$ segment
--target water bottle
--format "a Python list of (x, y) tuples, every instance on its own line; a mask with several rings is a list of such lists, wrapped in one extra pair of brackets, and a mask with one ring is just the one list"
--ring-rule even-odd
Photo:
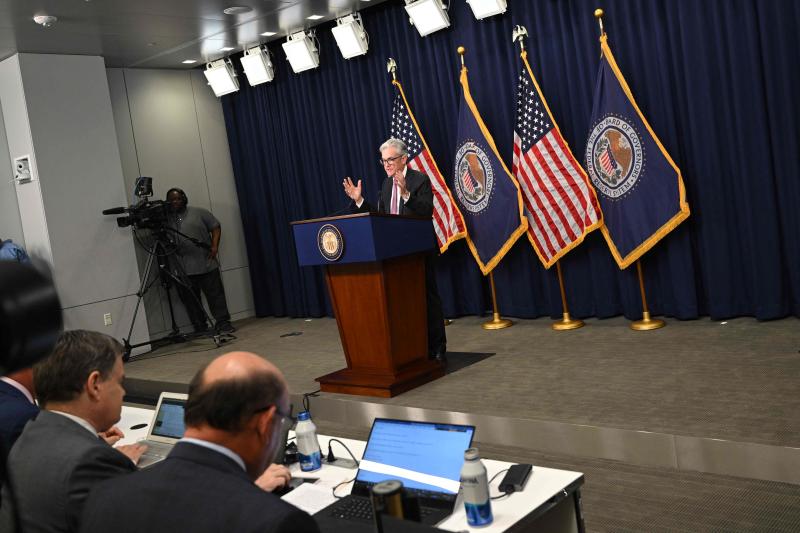
[(487, 474), (487, 470), (480, 459), (478, 448), (470, 448), (465, 451), (464, 455), (465, 461), (461, 471), (460, 478), (468, 524), (473, 527), (491, 524), (493, 520)]
[(298, 420), (295, 431), (300, 465), (302, 471), (313, 471), (321, 468), (321, 452), (316, 433), (316, 427), (311, 420), (310, 415), (307, 411), (301, 411), (298, 416)]

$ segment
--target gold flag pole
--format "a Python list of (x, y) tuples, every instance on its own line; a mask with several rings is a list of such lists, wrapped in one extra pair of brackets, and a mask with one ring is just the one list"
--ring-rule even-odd
[(563, 312), (563, 316), (561, 320), (551, 324), (551, 328), (556, 331), (563, 331), (577, 329), (585, 325), (583, 321), (571, 318), (570, 315), (565, 294), (562, 271), (560, 264), (560, 260), (556, 262)]
[(637, 331), (644, 331), (657, 329), (665, 326), (666, 324), (663, 320), (657, 319), (651, 319), (647, 304), (642, 271), (641, 263), (638, 259), (636, 262), (643, 309), (643, 319), (630, 323), (630, 328)]
[(495, 330), (507, 328), (513, 325), (513, 321), (501, 318), (497, 306), (495, 285), (493, 277), (493, 273), (489, 273), (492, 296), (493, 312), (493, 319), (482, 324), (483, 329), (488, 330)]
[[(397, 64), (395, 59), (390, 57), (387, 61), (386, 68), (387, 68), (387, 72), (391, 74), (393, 82), (396, 82), (397, 78), (396, 73), (397, 68)], [(451, 325), (453, 321), (445, 318), (444, 321), (444, 325), (447, 326)]]
[[(489, 276), (492, 295), (493, 313), (493, 319), (482, 324), (483, 329), (492, 330), (504, 329), (513, 325), (513, 321), (501, 318), (497, 307), (495, 283), (494, 282), (493, 274), (490, 271)], [(464, 55), (466, 51), (465, 47), (459, 46), (457, 50), (460, 57), (462, 68), (465, 67)]]
[(602, 37), (605, 33), (603, 25), (602, 16), (603, 18), (604, 13), (603, 9), (599, 8), (598, 8), (594, 11), (594, 15), (598, 20), (600, 32), (600, 36)]
[[(570, 330), (579, 328), (585, 325), (583, 321), (579, 320), (575, 320), (570, 317), (565, 292), (563, 278), (560, 261), (556, 262), (560, 291), (562, 302), (563, 316), (562, 320), (553, 323), (551, 326), (553, 330), (560, 331)], [(512, 33), (512, 41), (520, 44), (521, 55), (525, 53), (524, 38), (528, 36), (528, 32), (524, 26), (516, 25)]]

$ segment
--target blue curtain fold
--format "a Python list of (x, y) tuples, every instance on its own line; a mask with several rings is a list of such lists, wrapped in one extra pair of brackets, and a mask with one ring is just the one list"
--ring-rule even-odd
[[(240, 92), (221, 97), (247, 245), (257, 315), (294, 317), (331, 315), (323, 269), (298, 267), (289, 222), (344, 212), (348, 204), (340, 183), (346, 175), (363, 180), (366, 196), (374, 201), (383, 176), (376, 149), (388, 135), (393, 90), (385, 66), (388, 56), (397, 59), (399, 76), (431, 151), (447, 180), (451, 181), (459, 97), (457, 46), (464, 45), (472, 94), (506, 164), (511, 166), (518, 51), (511, 43), (512, 28), (519, 23), (527, 28), (530, 64), (563, 134), (579, 161), (583, 161), (599, 54), (598, 32), (593, 1), (511, 1), (506, 14), (476, 22), (466, 2), (450, 2), (451, 28), (420, 39), (400, 3), (391, 1), (361, 11), (371, 44), (367, 56), (342, 60), (327, 24), (316, 28), (320, 44), (320, 68), (293, 75), (278, 42), (270, 46), (277, 73), (273, 82), (250, 88), (242, 75)], [(800, 314), (800, 107), (796, 102), (800, 89), (800, 5), (792, 0), (676, 0), (608, 1), (604, 6), (609, 43), (643, 113), (682, 172), (692, 215), (642, 259), (650, 312), (678, 318), (751, 316), (768, 319)], [(620, 272), (598, 231), (561, 261), (570, 310), (577, 317), (641, 316), (641, 302), (635, 266)], [(519, 317), (561, 316), (561, 303), (555, 268), (544, 270), (526, 238), (522, 238), (494, 271), (500, 312)], [(437, 259), (437, 279), (447, 316), (485, 314), (491, 304), (488, 285), (462, 241)]]

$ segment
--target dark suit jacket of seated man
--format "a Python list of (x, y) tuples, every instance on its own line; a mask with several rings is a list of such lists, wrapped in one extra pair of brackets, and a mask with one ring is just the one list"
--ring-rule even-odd
[[(97, 483), (108, 478), (125, 475), (136, 470), (135, 462), (144, 448), (138, 445), (121, 447), (128, 455), (110, 446), (98, 432), (107, 432), (119, 420), (124, 390), (123, 386), (122, 346), (114, 339), (104, 334), (86, 331), (67, 331), (61, 335), (52, 354), (33, 368), (35, 389), (43, 410), (25, 428), (13, 447), (8, 459), (8, 479), (2, 490), (2, 506), (0, 510), (0, 532), (77, 532), (82, 508), (88, 494)], [(13, 499), (9, 486), (13, 486)]]
[(85, 533), (173, 533), (180, 532), (203, 533), (233, 532), (240, 533), (318, 533), (318, 526), (308, 514), (255, 485), (254, 481), (272, 461), (279, 446), (286, 445), (278, 441), (284, 423), (291, 423), (287, 414), (290, 409), (285, 380), (276, 367), (258, 356), (243, 352), (233, 352), (219, 357), (198, 372), (190, 385), (185, 415), (186, 433), (164, 461), (122, 479), (114, 479), (100, 485), (92, 494), (85, 508), (81, 531)]
[[(352, 212), (366, 212), (393, 213), (392, 202), (397, 201), (397, 214), (433, 217), (433, 195), (430, 179), (427, 175), (407, 166), (408, 154), (406, 145), (401, 140), (392, 138), (383, 143), (380, 149), (382, 163), (387, 176), (382, 183), (376, 208), (362, 196), (361, 179), (355, 186), (350, 178), (346, 178), (343, 183), (346, 194), (353, 200), (350, 207)], [(434, 257), (431, 253), (426, 258), (425, 266), (426, 276), (426, 298), (429, 356), (445, 363), (446, 337), (441, 299), (438, 292), (433, 261)], [(398, 177), (406, 190), (407, 196), (398, 194), (398, 190), (393, 190)]]

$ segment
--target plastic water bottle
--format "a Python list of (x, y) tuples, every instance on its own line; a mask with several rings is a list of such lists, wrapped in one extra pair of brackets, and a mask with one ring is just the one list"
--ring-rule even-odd
[(311, 420), (310, 415), (307, 411), (301, 411), (298, 416), (298, 422), (295, 430), (298, 452), (300, 466), (302, 471), (313, 471), (321, 468), (322, 464), (321, 459), (321, 452), (316, 433), (316, 427)]
[(487, 474), (487, 470), (480, 459), (478, 448), (470, 448), (465, 451), (464, 455), (465, 461), (461, 471), (460, 478), (468, 524), (473, 527), (491, 524), (493, 520)]

